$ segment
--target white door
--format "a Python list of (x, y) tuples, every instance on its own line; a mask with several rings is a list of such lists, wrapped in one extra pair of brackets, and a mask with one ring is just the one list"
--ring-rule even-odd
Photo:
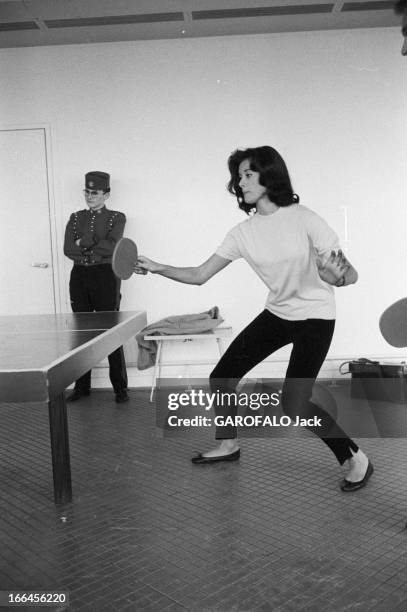
[(52, 264), (51, 232), (45, 131), (42, 127), (33, 129), (0, 130), (0, 201), (2, 236), (0, 252), (0, 315), (52, 313), (56, 312)]

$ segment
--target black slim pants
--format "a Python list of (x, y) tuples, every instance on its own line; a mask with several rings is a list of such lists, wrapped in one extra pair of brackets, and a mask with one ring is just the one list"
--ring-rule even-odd
[[(288, 344), (293, 344), (281, 398), (283, 410), (291, 419), (316, 417), (321, 419), (321, 426), (307, 428), (325, 442), (335, 455), (341, 465), (352, 456), (351, 448), (355, 453), (359, 448), (345, 433), (328, 413), (311, 401), (313, 385), (329, 349), (335, 326), (335, 320), (313, 319), (291, 321), (280, 318), (265, 309), (235, 338), (210, 375), (211, 392), (230, 393), (235, 391), (237, 383), (245, 374), (275, 351)], [(222, 426), (216, 429), (216, 439), (233, 439), (238, 435), (235, 427)], [(236, 416), (237, 406), (228, 404), (215, 406), (216, 416)]]
[[(76, 265), (72, 268), (69, 286), (72, 312), (114, 311), (119, 310), (120, 300), (120, 282), (114, 274), (110, 264), (101, 264), (92, 266)], [(116, 393), (126, 389), (128, 382), (123, 347), (120, 347), (108, 356), (109, 366), (109, 375), (113, 388)], [(82, 392), (90, 391), (91, 381), (91, 371), (88, 371), (76, 381), (75, 388)]]

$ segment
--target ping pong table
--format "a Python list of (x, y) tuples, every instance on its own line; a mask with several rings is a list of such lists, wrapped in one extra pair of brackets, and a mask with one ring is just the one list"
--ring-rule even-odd
[(133, 312), (107, 312), (6, 316), (0, 316), (0, 402), (40, 402), (48, 404), (55, 504), (67, 503), (72, 500), (72, 494), (68, 426), (65, 398), (65, 390), (69, 385), (146, 326), (146, 314), (143, 310)]

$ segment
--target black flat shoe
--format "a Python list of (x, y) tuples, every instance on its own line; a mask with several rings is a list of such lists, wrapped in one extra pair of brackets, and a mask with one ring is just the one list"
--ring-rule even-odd
[(124, 390), (118, 391), (115, 395), (115, 399), (116, 403), (124, 403), (130, 400), (128, 393), (125, 389)]
[(364, 487), (367, 483), (374, 471), (373, 466), (369, 460), (367, 469), (365, 475), (363, 479), (355, 482), (347, 481), (349, 480), (344, 479), (340, 489), (345, 492), (350, 492), (358, 490)]
[(89, 396), (90, 394), (90, 390), (86, 390), (74, 389), (73, 391), (66, 399), (67, 402), (73, 402), (77, 401), (82, 397)]
[(232, 453), (225, 455), (221, 455), (209, 457), (205, 457), (200, 453), (195, 457), (190, 460), (195, 464), (205, 464), (224, 461), (233, 461), (239, 459), (240, 455), (240, 449)]

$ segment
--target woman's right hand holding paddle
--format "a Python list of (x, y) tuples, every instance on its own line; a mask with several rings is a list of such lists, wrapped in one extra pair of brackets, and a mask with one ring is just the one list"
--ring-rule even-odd
[(140, 274), (145, 275), (149, 272), (153, 273), (157, 273), (162, 266), (156, 262), (147, 258), (147, 257), (140, 255), (134, 265), (134, 274)]

